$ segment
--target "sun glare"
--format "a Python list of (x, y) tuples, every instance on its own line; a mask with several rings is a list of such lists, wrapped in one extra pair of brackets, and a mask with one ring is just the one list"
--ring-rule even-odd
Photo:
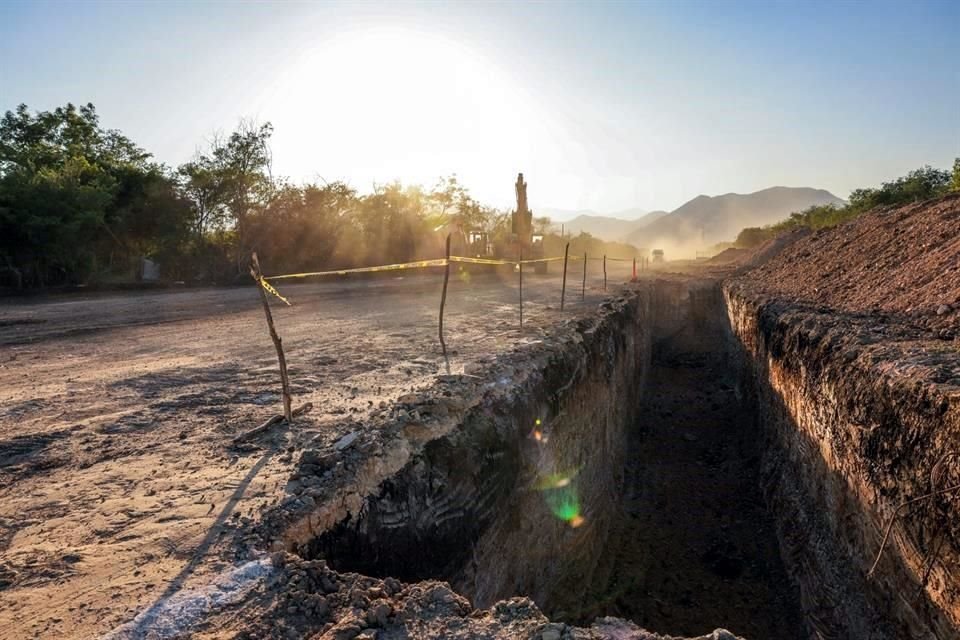
[[(275, 136), (276, 156), (296, 165), (314, 166), (321, 175), (326, 167), (341, 174), (369, 176), (371, 180), (395, 177), (406, 181), (429, 182), (441, 174), (456, 171), (469, 176), (472, 184), (482, 189), (484, 182), (503, 178), (499, 174), (489, 175), (488, 162), (509, 158), (508, 174), (516, 163), (532, 156), (533, 123), (538, 121), (513, 76), (467, 45), (443, 36), (394, 28), (349, 32), (317, 45), (281, 73), (266, 102), (265, 117), (288, 125)], [(338, 149), (337, 156), (332, 158), (329, 149)]]

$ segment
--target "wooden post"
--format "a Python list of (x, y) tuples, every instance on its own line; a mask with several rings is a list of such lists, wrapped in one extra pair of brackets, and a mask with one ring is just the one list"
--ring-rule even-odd
[(281, 377), (284, 417), (288, 423), (292, 421), (292, 400), (286, 362), (281, 339), (276, 331), (265, 290), (262, 284), (262, 274), (256, 253), (253, 252), (250, 272), (257, 286), (265, 314), (270, 336), (277, 352)]
[(607, 287), (607, 272), (606, 261), (607, 257), (604, 253), (603, 260), (603, 289), (606, 293)]
[(564, 309), (565, 297), (565, 291), (567, 271), (568, 261), (569, 243), (566, 243), (565, 248), (563, 268), (562, 290), (561, 293), (561, 305), (560, 310), (563, 311)]
[(632, 268), (632, 275), (631, 280), (632, 282), (637, 280), (637, 261), (636, 256), (633, 257)]
[(585, 301), (585, 288), (587, 272), (587, 263), (588, 259), (586, 251), (583, 257), (583, 269), (582, 290), (582, 294), (581, 299)]
[(446, 240), (445, 251), (446, 261), (440, 307), (439, 318), (439, 338), (442, 350), (442, 354), (446, 358), (447, 353), (443, 333), (443, 323), (444, 311), (448, 285), (450, 269), (450, 247), (451, 237), (448, 233)]
[(523, 262), (522, 247), (519, 248), (519, 261), (518, 265), (519, 271), (519, 306), (520, 328), (523, 329)]

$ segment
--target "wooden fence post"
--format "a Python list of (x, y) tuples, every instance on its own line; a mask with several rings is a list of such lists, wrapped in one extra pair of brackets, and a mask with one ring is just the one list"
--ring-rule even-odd
[(281, 339), (277, 333), (274, 324), (267, 297), (262, 282), (262, 274), (256, 253), (254, 251), (250, 268), (251, 275), (255, 281), (258, 289), (265, 314), (270, 336), (277, 352), (281, 377), (284, 417), (288, 423), (292, 421), (292, 400), (286, 362)]
[(582, 292), (581, 299), (585, 301), (585, 288), (587, 272), (587, 263), (588, 259), (586, 251), (583, 257), (583, 271), (582, 288)]
[(562, 288), (561, 295), (561, 305), (560, 310), (563, 311), (565, 302), (565, 291), (567, 271), (568, 261), (569, 243), (566, 243), (565, 248), (563, 270)]
[(603, 289), (606, 293), (607, 287), (607, 267), (606, 265), (607, 257), (604, 253), (603, 260)]
[(443, 325), (444, 311), (448, 285), (450, 269), (450, 248), (451, 236), (449, 233), (446, 238), (445, 252), (446, 260), (442, 293), (439, 315), (439, 325), (438, 332), (443, 355), (446, 359), (447, 354), (443, 332)]

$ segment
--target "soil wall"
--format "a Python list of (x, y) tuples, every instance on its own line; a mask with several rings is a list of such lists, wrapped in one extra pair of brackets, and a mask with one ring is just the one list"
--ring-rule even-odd
[[(589, 578), (611, 569), (603, 557), (620, 491), (626, 429), (633, 423), (650, 361), (652, 326), (650, 285), (643, 285), (605, 304), (591, 317), (571, 322), (557, 339), (538, 341), (468, 377), (488, 382), (467, 388), (458, 385), (421, 399), (419, 408), (403, 412), (418, 417), (394, 429), (393, 442), (359, 444), (356, 451), (304, 453), (298, 482), (315, 488), (316, 500), (289, 502), (280, 544), (308, 558), (325, 558), (334, 569), (412, 581), (444, 578), (480, 608), (522, 593), (550, 610), (562, 609), (565, 602), (580, 600)], [(338, 464), (352, 467), (351, 478), (374, 473), (381, 476), (366, 496), (348, 491), (324, 490), (323, 485), (334, 483)], [(426, 425), (424, 407), (438, 398), (462, 409)], [(324, 495), (343, 495), (337, 519)]]
[[(744, 348), (748, 374), (743, 387), (758, 394), (763, 438), (762, 475), (767, 501), (774, 513), (781, 549), (789, 574), (799, 584), (805, 616), (822, 638), (957, 638), (960, 634), (960, 551), (956, 492), (943, 491), (957, 484), (960, 405), (955, 386), (931, 383), (929, 357), (920, 346), (912, 359), (903, 355), (914, 347), (906, 345), (893, 352), (876, 328), (826, 310), (804, 309), (754, 295), (746, 286), (734, 282), (723, 285), (727, 311), (738, 343)], [(880, 550), (885, 529), (895, 514), (899, 514), (882, 554)], [(871, 578), (867, 576), (877, 555), (881, 558)]]

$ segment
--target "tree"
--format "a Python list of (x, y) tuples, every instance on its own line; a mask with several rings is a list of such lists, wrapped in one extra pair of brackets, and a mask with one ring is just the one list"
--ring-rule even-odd
[(235, 228), (237, 239), (237, 252), (236, 259), (238, 275), (245, 272), (249, 242), (247, 220), (254, 207), (264, 207), (270, 198), (273, 178), (269, 175), (272, 159), (269, 143), (273, 129), (270, 123), (257, 125), (251, 121), (244, 121), (224, 142), (213, 149), (213, 159), (221, 175), (226, 198), (225, 203)]
[(950, 190), (956, 192), (960, 191), (960, 157), (954, 159), (954, 161), (950, 186)]
[[(183, 204), (176, 196), (174, 184), (164, 168), (149, 162), (150, 155), (116, 130), (101, 129), (97, 112), (91, 103), (78, 108), (71, 104), (50, 111), (31, 113), (25, 104), (0, 118), (0, 253), (9, 270), (15, 271), (19, 284), (81, 281), (115, 265), (128, 269), (135, 254), (165, 244), (173, 247), (180, 240)], [(167, 209), (146, 205), (147, 201), (163, 202)]]

